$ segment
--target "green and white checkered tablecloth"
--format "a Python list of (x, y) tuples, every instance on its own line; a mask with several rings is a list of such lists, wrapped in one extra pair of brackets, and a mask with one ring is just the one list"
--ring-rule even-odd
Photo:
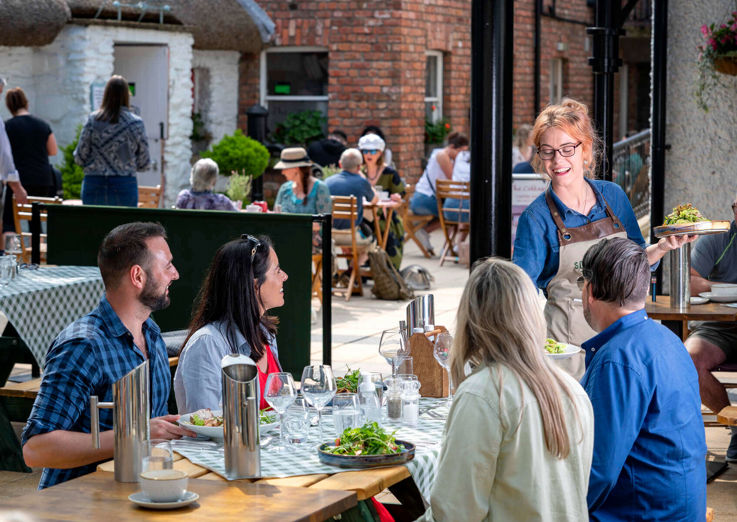
[[(420, 407), (422, 414), (416, 427), (405, 426), (400, 423), (388, 422), (385, 415), (382, 425), (388, 430), (397, 430), (395, 438), (416, 444), (416, 450), (414, 459), (405, 464), (410, 472), (419, 490), (425, 498), (429, 499), (435, 476), (435, 472), (441, 447), (441, 441), (448, 410), (443, 399), (422, 399)], [(274, 441), (261, 449), (261, 478), (271, 478), (313, 474), (332, 474), (353, 470), (326, 465), (320, 462), (316, 448), (321, 442), (317, 427), (312, 427), (308, 442), (300, 444), (290, 445), (288, 451), (280, 452), (273, 451)], [(222, 442), (185, 439), (180, 441), (172, 441), (173, 449), (192, 462), (225, 477), (224, 454)], [(323, 414), (323, 422), (326, 442), (332, 439), (335, 432), (332, 416)], [(268, 433), (278, 438), (278, 427)]]
[(68, 325), (95, 308), (104, 292), (104, 288), (99, 269), (95, 267), (85, 266), (42, 266), (35, 270), (22, 269), (9, 285), (0, 287), (0, 309), (6, 316), (30, 350), (41, 367), (47, 352), (56, 336)]

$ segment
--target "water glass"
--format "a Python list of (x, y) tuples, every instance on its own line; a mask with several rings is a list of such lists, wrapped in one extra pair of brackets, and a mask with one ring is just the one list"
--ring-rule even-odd
[(280, 444), (275, 447), (275, 451), (282, 451), (286, 449), (285, 438), (284, 419), (284, 415), (288, 408), (295, 400), (297, 396), (297, 392), (294, 381), (290, 373), (284, 372), (276, 372), (268, 375), (263, 395), (268, 404), (279, 414), (280, 422)]
[(20, 255), (22, 252), (20, 238), (17, 234), (8, 234), (5, 239), (5, 249), (6, 253), (15, 256)]
[(337, 393), (333, 400), (332, 414), (336, 432), (336, 436), (340, 437), (345, 429), (359, 427), (360, 411), (358, 407), (357, 395), (354, 393)]
[(173, 452), (170, 440), (160, 439), (152, 439), (149, 442), (148, 454), (142, 458), (141, 472), (161, 470), (173, 469)]
[(15, 274), (16, 266), (16, 262), (14, 257), (9, 255), (0, 256), (0, 286), (8, 285), (13, 278)]
[(318, 413), (318, 427), (322, 436), (321, 412), (337, 391), (336, 381), (331, 368), (329, 365), (311, 365), (304, 367), (301, 382), (301, 389), (302, 393), (309, 403), (314, 406)]
[(286, 433), (287, 439), (290, 444), (295, 444), (302, 443), (307, 441), (311, 423), (309, 406), (306, 400), (302, 397), (298, 397), (292, 405), (287, 408), (284, 419), (284, 426)]
[(413, 374), (413, 357), (405, 355), (399, 355), (396, 361), (396, 375), (407, 374)]
[(384, 398), (384, 394), (385, 386), (382, 374), (378, 372), (369, 372), (369, 380), (375, 384), (377, 397), (378, 397), (380, 405), (383, 406), (385, 403)]

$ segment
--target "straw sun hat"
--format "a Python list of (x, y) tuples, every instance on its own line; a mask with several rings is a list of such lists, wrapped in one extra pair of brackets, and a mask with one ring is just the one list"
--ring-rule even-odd
[(310, 159), (305, 149), (301, 147), (296, 147), (292, 148), (287, 148), (283, 149), (280, 156), (280, 160), (274, 167), (274, 169), (279, 170), (305, 166), (310, 167), (314, 164)]

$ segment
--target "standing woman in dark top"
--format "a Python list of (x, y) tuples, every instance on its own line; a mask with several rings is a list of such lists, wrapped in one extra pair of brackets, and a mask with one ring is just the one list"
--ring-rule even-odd
[[(4, 123), (11, 147), (14, 161), (22, 185), (25, 189), (28, 196), (51, 197), (56, 194), (55, 179), (48, 157), (56, 155), (58, 151), (56, 140), (50, 126), (44, 121), (30, 114), (28, 108), (28, 101), (24, 92), (19, 86), (8, 90), (6, 96), (6, 106), (13, 116)], [(12, 193), (9, 189), (6, 192), (3, 213), (3, 233), (15, 232), (13, 213)]]
[(82, 166), (85, 174), (82, 186), (82, 200), (84, 204), (124, 206), (136, 207), (138, 203), (138, 188), (136, 172), (145, 169), (150, 162), (148, 144), (143, 120), (129, 111), (130, 94), (127, 81), (121, 76), (115, 75), (110, 78), (105, 88), (100, 109), (90, 115), (81, 133), (77, 147), (74, 153), (76, 163)]

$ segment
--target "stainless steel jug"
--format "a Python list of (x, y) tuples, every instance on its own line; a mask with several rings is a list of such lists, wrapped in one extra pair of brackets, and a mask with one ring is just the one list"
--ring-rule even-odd
[(434, 297), (432, 293), (417, 297), (406, 306), (406, 319), (408, 332), (411, 335), (414, 328), (427, 325), (435, 325), (434, 312)]
[(149, 369), (148, 360), (131, 371), (112, 385), (113, 402), (98, 402), (98, 396), (90, 396), (91, 430), (94, 448), (100, 448), (98, 408), (113, 409), (115, 480), (121, 482), (137, 482), (141, 468), (142, 458), (148, 454), (148, 446), (150, 434)]
[(241, 354), (229, 355), (224, 357), (221, 363), (225, 470), (227, 479), (256, 478), (261, 476), (260, 461), (259, 417), (259, 382), (257, 365), (249, 358)]
[(690, 256), (691, 244), (687, 243), (680, 247), (670, 251), (670, 307), (684, 309), (690, 304)]

